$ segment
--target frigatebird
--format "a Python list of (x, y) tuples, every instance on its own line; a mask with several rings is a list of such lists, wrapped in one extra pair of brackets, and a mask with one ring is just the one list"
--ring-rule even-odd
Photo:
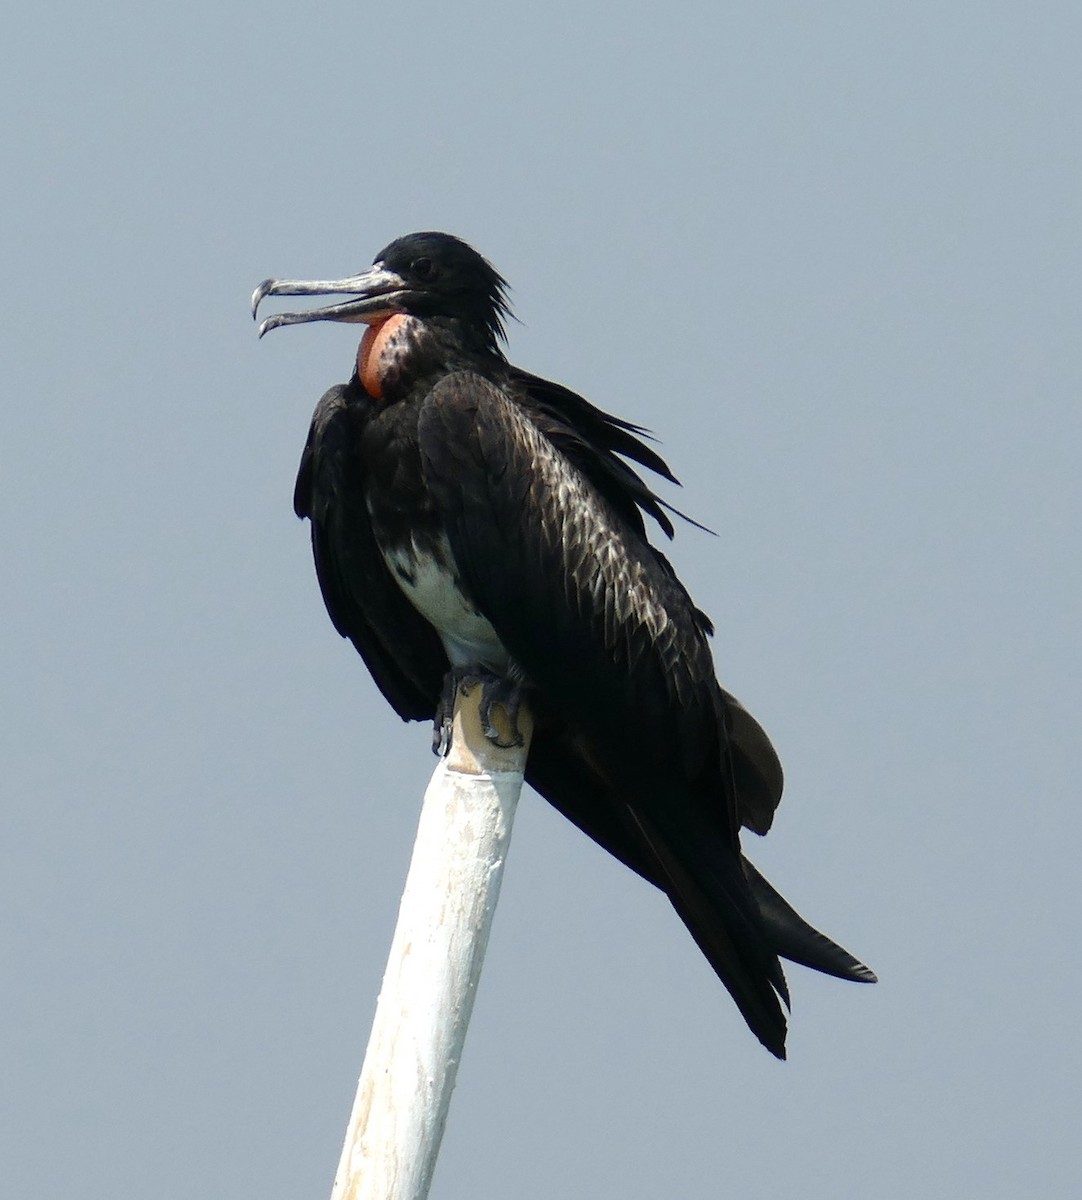
[(447, 744), (449, 699), (457, 680), (483, 680), (486, 733), (497, 739), (491, 706), (503, 705), (517, 734), (516, 702), (523, 696), (537, 722), (525, 778), (544, 797), (606, 850), (666, 894), (761, 1043), (784, 1059), (788, 991), (779, 956), (841, 978), (874, 983), (873, 972), (801, 918), (741, 853), (740, 828), (768, 832), (784, 782), (778, 757), (760, 724), (717, 681), (708, 639), (714, 629), (646, 533), (647, 516), (671, 539), (673, 513), (632, 464), (676, 483), (668, 465), (646, 441), (647, 430), (603, 411), (572, 391), (511, 365), (502, 350), (509, 307), (506, 281), (476, 250), (450, 234), (423, 231), (396, 239), (377, 255), (370, 270), (334, 281), (266, 280), (253, 295), (253, 317), (267, 296), (347, 296), (327, 307), (270, 316), (259, 331), (315, 320), (366, 324), (350, 382), (327, 390), (315, 410), (296, 481), (294, 511), (310, 521), (316, 572), (328, 613), (337, 631), (353, 643), (391, 707), (405, 720), (435, 720), (435, 743)]

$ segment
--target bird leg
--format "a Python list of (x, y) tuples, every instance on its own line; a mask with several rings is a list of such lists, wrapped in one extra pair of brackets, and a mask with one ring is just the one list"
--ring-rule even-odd
[[(524, 741), (518, 720), (522, 704), (522, 688), (516, 681), (493, 674), (480, 666), (454, 666), (445, 674), (435, 717), (433, 732), (433, 752), (443, 758), (451, 749), (455, 698), (460, 688), (466, 694), (479, 684), (483, 690), (478, 712), (485, 737), (497, 747), (506, 749), (523, 745)], [(510, 740), (505, 741), (500, 729), (495, 722), (493, 710), (498, 705), (505, 713)]]

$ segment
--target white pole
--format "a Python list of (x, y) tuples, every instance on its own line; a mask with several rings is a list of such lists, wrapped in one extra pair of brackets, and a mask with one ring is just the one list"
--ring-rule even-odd
[(496, 905), (532, 729), (528, 712), (518, 715), (525, 745), (507, 750), (493, 745), (482, 734), (478, 711), (480, 687), (456, 697), (452, 748), (437, 766), (425, 795), (412, 860), (331, 1200), (424, 1200), (428, 1193)]

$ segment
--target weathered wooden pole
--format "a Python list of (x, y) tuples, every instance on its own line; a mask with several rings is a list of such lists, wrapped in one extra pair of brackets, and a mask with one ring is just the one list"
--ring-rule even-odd
[(529, 714), (521, 710), (518, 723), (525, 744), (507, 749), (491, 744), (482, 732), (479, 714), (481, 687), (457, 692), (451, 750), (437, 765), (425, 795), (410, 868), (331, 1200), (423, 1200), (428, 1194), (498, 896), (532, 730)]

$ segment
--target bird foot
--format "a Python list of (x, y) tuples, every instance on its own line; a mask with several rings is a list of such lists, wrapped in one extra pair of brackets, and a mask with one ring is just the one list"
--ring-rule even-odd
[[(480, 666), (454, 667), (445, 675), (434, 722), (433, 735), (433, 753), (444, 758), (450, 750), (453, 733), (453, 715), (456, 696), (460, 688), (466, 695), (476, 686), (483, 688), (478, 713), (485, 738), (498, 748), (507, 749), (524, 745), (524, 739), (518, 721), (522, 703), (522, 691), (520, 685), (506, 678), (492, 674)], [(493, 710), (498, 705), (505, 713), (510, 740), (504, 740), (501, 731), (495, 722)]]

